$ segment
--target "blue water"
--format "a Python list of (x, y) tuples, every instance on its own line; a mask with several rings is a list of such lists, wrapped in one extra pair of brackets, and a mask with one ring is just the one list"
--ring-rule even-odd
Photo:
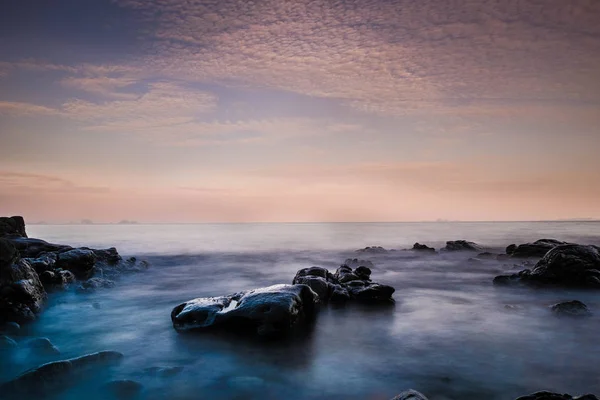
[[(287, 343), (263, 344), (210, 335), (178, 335), (171, 326), (170, 310), (179, 303), (197, 297), (219, 295), (279, 283), (290, 283), (297, 269), (313, 265), (334, 269), (355, 250), (372, 244), (396, 249), (409, 248), (416, 241), (438, 248), (447, 240), (468, 239), (501, 252), (509, 244), (548, 238), (600, 245), (600, 223), (584, 222), (545, 223), (236, 224), (28, 226), (28, 236), (76, 246), (105, 247), (116, 246), (122, 254), (145, 258), (153, 264), (148, 272), (121, 277), (116, 287), (85, 296), (71, 292), (52, 295), (47, 309), (39, 321), (26, 328), (21, 347), (9, 358), (1, 359), (0, 382), (42, 362), (72, 357), (100, 350), (117, 350), (126, 354), (123, 364), (79, 383), (56, 399), (109, 399), (99, 388), (107, 379), (132, 379), (144, 384), (143, 399), (337, 399), (386, 400), (408, 388), (418, 389), (432, 400), (465, 399), (511, 399), (541, 389), (572, 393), (600, 392), (600, 344), (596, 336), (600, 329), (600, 292), (498, 288), (492, 285), (493, 276), (519, 269), (511, 263), (492, 261), (477, 265), (467, 262), (468, 254), (416, 257), (407, 251), (378, 256), (359, 256), (374, 261), (373, 280), (396, 287), (396, 305), (384, 308), (323, 309), (310, 336)], [(556, 319), (547, 308), (555, 302), (579, 298), (597, 313), (584, 320)], [(48, 337), (63, 354), (44, 358), (29, 351), (24, 343), (31, 336)], [(159, 378), (143, 370), (156, 366), (183, 366), (181, 374)]]

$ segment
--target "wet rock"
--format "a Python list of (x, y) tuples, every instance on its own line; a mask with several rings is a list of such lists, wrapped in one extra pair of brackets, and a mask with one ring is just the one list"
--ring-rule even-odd
[(41, 255), (37, 258), (27, 258), (26, 261), (35, 269), (36, 273), (41, 274), (46, 271), (53, 271), (57, 256), (56, 253), (46, 253)]
[(155, 367), (151, 367), (144, 370), (148, 375), (159, 377), (171, 377), (177, 375), (183, 371), (184, 367), (178, 366), (173, 367), (165, 366), (159, 366)]
[(447, 241), (444, 250), (449, 251), (477, 251), (482, 252), (483, 248), (479, 245), (473, 242), (468, 241), (464, 240), (458, 240), (456, 241)]
[(115, 282), (111, 280), (103, 278), (99, 278), (95, 277), (96, 278), (91, 278), (86, 281), (82, 282), (75, 290), (79, 293), (90, 293), (102, 288), (111, 288), (115, 286)]
[(355, 268), (361, 267), (374, 268), (374, 265), (372, 261), (355, 258), (347, 258), (342, 265), (345, 265), (349, 267), (354, 269)]
[(351, 299), (350, 295), (347, 289), (344, 287), (338, 284), (334, 285), (332, 285), (332, 289), (329, 300), (332, 303), (339, 304), (343, 304), (347, 302), (347, 301)]
[(21, 328), (19, 324), (15, 322), (7, 322), (1, 325), (0, 326), (0, 333), (3, 333), (9, 335), (18, 335), (20, 332)]
[(593, 314), (591, 312), (585, 304), (577, 300), (572, 301), (564, 302), (556, 304), (551, 307), (552, 312), (558, 316), (579, 317), (591, 316)]
[(342, 283), (346, 283), (352, 281), (361, 280), (361, 278), (356, 274), (355, 274), (351, 268), (345, 265), (341, 265), (336, 271), (334, 275), (336, 282)]
[(40, 279), (47, 291), (60, 290), (64, 290), (72, 283), (76, 281), (75, 275), (71, 271), (58, 269), (54, 271), (45, 271), (40, 274)]
[(319, 297), (325, 301), (329, 298), (331, 289), (330, 285), (325, 278), (317, 276), (302, 276), (298, 277), (294, 277), (293, 284), (303, 284), (309, 286)]
[(391, 400), (428, 400), (424, 395), (419, 392), (416, 391), (411, 389), (404, 392), (403, 392)]
[(143, 385), (138, 382), (131, 380), (124, 379), (122, 380), (115, 380), (108, 382), (104, 385), (104, 389), (109, 393), (115, 398), (121, 400), (125, 400), (135, 398), (141, 393), (143, 389)]
[(506, 248), (506, 253), (514, 258), (542, 258), (545, 254), (556, 246), (569, 244), (569, 243), (552, 239), (541, 239), (532, 243), (528, 243), (519, 245), (512, 244)]
[(88, 279), (92, 277), (94, 273), (94, 267), (97, 260), (97, 257), (93, 250), (86, 249), (73, 249), (59, 254), (56, 262), (56, 266), (62, 269), (71, 271), (75, 275), (77, 279)]
[(370, 276), (372, 272), (370, 268), (363, 266), (359, 266), (354, 270), (354, 274), (358, 276), (360, 280), (370, 280)]
[(83, 248), (81, 249), (89, 250), (93, 251), (97, 258), (97, 262), (104, 263), (108, 265), (116, 265), (122, 261), (122, 257), (119, 254), (116, 248), (112, 247), (107, 249), (95, 249)]
[(0, 237), (5, 236), (18, 236), (27, 238), (25, 227), (25, 223), (23, 217), (19, 216), (14, 216), (10, 217), (0, 217)]
[(574, 397), (570, 395), (566, 394), (562, 394), (545, 391), (541, 391), (529, 395), (520, 397), (515, 400), (599, 400), (595, 395), (590, 394)]
[(0, 266), (0, 323), (11, 322), (21, 323), (31, 321), (38, 315), (42, 308), (46, 297), (46, 293), (40, 280), (37, 274), (25, 259), (18, 259), (18, 254), (11, 243), (4, 239), (0, 239), (0, 248), (2, 263)]
[(111, 351), (105, 351), (86, 355), (81, 357), (47, 363), (33, 369), (29, 370), (12, 380), (0, 385), (0, 393), (7, 394), (7, 399), (16, 399), (46, 397), (63, 391), (76, 384), (79, 379), (86, 377), (91, 368), (102, 367), (118, 364), (124, 356), (120, 353)]
[(412, 250), (415, 251), (430, 253), (434, 253), (436, 252), (435, 248), (430, 247), (424, 244), (421, 244), (417, 242), (417, 243), (414, 244)]
[(196, 331), (220, 329), (237, 333), (244, 333), (261, 337), (279, 337), (287, 335), (296, 329), (306, 326), (313, 321), (317, 313), (319, 301), (318, 295), (306, 285), (275, 285), (269, 287), (247, 291), (227, 296), (208, 298), (198, 298), (179, 305), (172, 310), (171, 317), (174, 328), (178, 331)]
[(72, 246), (61, 245), (50, 243), (40, 239), (20, 237), (10, 237), (8, 238), (20, 253), (22, 257), (31, 258), (36, 258), (46, 253), (55, 253), (64, 252), (72, 249)]
[(1, 351), (9, 349), (13, 349), (17, 347), (18, 346), (16, 341), (5, 335), (0, 335), (0, 351)]
[(369, 246), (362, 249), (357, 250), (355, 251), (359, 253), (376, 254), (384, 254), (388, 252), (389, 251), (380, 246)]
[(533, 270), (525, 269), (517, 274), (500, 276), (494, 279), (494, 283), (499, 284), (507, 284), (550, 285), (570, 287), (591, 288), (600, 289), (600, 248), (596, 246), (589, 246), (573, 244), (556, 246), (551, 250), (536, 264)]
[(39, 354), (49, 356), (60, 354), (60, 350), (47, 338), (36, 338), (27, 342), (27, 346), (34, 351)]
[(350, 282), (347, 288), (351, 298), (359, 301), (372, 303), (373, 302), (381, 303), (386, 302), (393, 302), (392, 296), (395, 291), (393, 287), (376, 283), (370, 283), (366, 284), (361, 281)]

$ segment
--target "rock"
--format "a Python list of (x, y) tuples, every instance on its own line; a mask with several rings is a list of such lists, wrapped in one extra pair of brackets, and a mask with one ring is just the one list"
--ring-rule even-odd
[(359, 253), (376, 254), (384, 254), (388, 252), (389, 251), (380, 246), (369, 246), (362, 249), (357, 250), (355, 251)]
[(343, 287), (340, 285), (333, 285), (329, 300), (332, 303), (339, 304), (343, 304), (350, 300), (350, 295), (347, 289)]
[(519, 245), (512, 244), (506, 248), (506, 253), (514, 258), (540, 258), (544, 256), (547, 252), (557, 246), (569, 244), (569, 243), (552, 239), (541, 239), (532, 243), (528, 243)]
[(114, 380), (109, 382), (104, 385), (105, 390), (117, 399), (121, 400), (125, 400), (135, 398), (140, 394), (143, 389), (143, 385), (137, 382), (132, 380), (125, 380)]
[(0, 351), (16, 348), (18, 346), (16, 341), (5, 335), (0, 335)]
[(37, 338), (30, 340), (27, 344), (29, 348), (37, 352), (37, 353), (50, 356), (60, 354), (60, 350), (54, 345), (51, 342), (48, 338)]
[(46, 271), (53, 271), (56, 262), (57, 254), (55, 253), (46, 253), (41, 255), (37, 258), (27, 258), (26, 260), (34, 269), (39, 275)]
[(97, 261), (109, 265), (116, 265), (122, 261), (122, 257), (119, 254), (116, 248), (112, 247), (107, 249), (97, 249), (81, 248), (85, 250), (89, 250), (93, 251), (97, 258)]
[(345, 265), (351, 268), (364, 267), (370, 268), (374, 268), (374, 264), (371, 261), (354, 258), (355, 259), (347, 258), (342, 265)]
[(43, 398), (65, 390), (76, 383), (78, 379), (85, 378), (90, 369), (95, 367), (108, 366), (113, 365), (121, 361), (124, 356), (120, 353), (112, 351), (105, 351), (86, 355), (81, 357), (48, 363), (27, 371), (16, 378), (1, 385), (0, 386), (0, 393), (7, 394), (9, 399), (38, 398)]
[(71, 271), (63, 270), (57, 269), (59, 270), (52, 271), (48, 270), (40, 274), (40, 279), (47, 291), (56, 290), (62, 290), (66, 289), (68, 285), (76, 280), (75, 275)]
[(49, 243), (43, 240), (39, 239), (19, 237), (10, 237), (8, 238), (20, 253), (22, 257), (31, 258), (36, 258), (45, 253), (53, 253), (64, 252), (72, 249), (72, 246), (61, 245)]
[(516, 274), (508, 276), (499, 276), (494, 279), (494, 283), (500, 284), (509, 283), (516, 283), (534, 285), (554, 285), (568, 287), (593, 288), (600, 289), (600, 249), (596, 246), (589, 246), (573, 244), (556, 246), (545, 255), (542, 259), (538, 261), (533, 270), (526, 269)]
[(363, 266), (359, 266), (354, 270), (354, 274), (358, 276), (360, 280), (370, 280), (370, 276), (372, 272), (370, 268)]
[(17, 260), (19, 256), (19, 252), (12, 243), (11, 241), (4, 239), (0, 238), (0, 268), (14, 264)]
[(75, 275), (77, 279), (88, 279), (92, 277), (94, 273), (94, 268), (97, 258), (94, 251), (86, 249), (73, 249), (59, 254), (56, 263), (56, 267), (71, 271)]
[(424, 395), (416, 391), (411, 389), (404, 392), (403, 392), (391, 400), (428, 400)]
[(82, 293), (88, 293), (93, 292), (101, 288), (111, 288), (115, 286), (115, 282), (111, 280), (103, 278), (98, 278), (94, 277), (96, 278), (91, 278), (86, 281), (82, 282), (76, 289), (77, 292)]
[(436, 252), (435, 248), (433, 248), (423, 244), (421, 244), (417, 242), (417, 243), (414, 244), (412, 250), (415, 251), (431, 253), (435, 253)]
[(247, 291), (227, 296), (208, 298), (198, 298), (179, 305), (172, 310), (171, 317), (174, 328), (178, 331), (198, 331), (220, 329), (231, 332), (244, 333), (261, 337), (278, 337), (286, 335), (296, 329), (307, 325), (316, 317), (319, 301), (318, 295), (306, 285), (275, 285), (269, 287)]
[(556, 304), (551, 307), (552, 312), (558, 316), (579, 317), (586, 316), (590, 316), (593, 314), (591, 312), (585, 304), (577, 300), (572, 301), (564, 302)]
[(486, 260), (496, 260), (498, 256), (499, 255), (489, 252), (484, 252), (477, 255), (477, 259)]
[(479, 251), (480, 253), (484, 249), (476, 243), (464, 240), (458, 240), (456, 241), (447, 241), (445, 249), (447, 251)]
[[(0, 239), (0, 247), (7, 251), (4, 258), (4, 263), (0, 268), (0, 323), (11, 322), (21, 323), (31, 321), (38, 315), (42, 308), (46, 298), (46, 293), (40, 280), (37, 274), (29, 264), (23, 259), (14, 259), (14, 255), (10, 255), (12, 245), (8, 243), (4, 239)], [(8, 260), (13, 259), (12, 265)]]
[(27, 238), (25, 227), (25, 223), (23, 217), (19, 216), (14, 216), (12, 217), (0, 217), (0, 237), (9, 235), (14, 236), (18, 236)]
[(334, 275), (334, 279), (338, 282), (341, 283), (345, 283), (356, 280), (361, 280), (361, 278), (356, 274), (355, 274), (351, 268), (345, 265), (341, 265), (336, 271)]
[(584, 395), (575, 397), (571, 396), (572, 395), (564, 394), (554, 393), (546, 391), (541, 391), (529, 395), (520, 397), (515, 400), (599, 400), (595, 395), (589, 394)]
[(392, 296), (395, 291), (393, 287), (376, 283), (366, 284), (360, 281), (350, 283), (347, 288), (351, 298), (363, 302), (369, 302), (367, 303), (375, 302), (379, 303), (386, 302), (393, 302)]
[(298, 277), (295, 277), (292, 283), (295, 284), (303, 284), (309, 286), (323, 301), (327, 301), (330, 296), (330, 285), (325, 278), (317, 276), (302, 276)]
[(154, 367), (146, 368), (144, 371), (148, 374), (152, 376), (163, 377), (169, 377), (174, 376), (182, 372), (184, 368), (184, 367), (179, 366), (171, 367), (165, 366), (167, 367)]
[(0, 332), (3, 333), (10, 335), (18, 335), (20, 332), (21, 327), (18, 323), (14, 322), (7, 322), (0, 326)]

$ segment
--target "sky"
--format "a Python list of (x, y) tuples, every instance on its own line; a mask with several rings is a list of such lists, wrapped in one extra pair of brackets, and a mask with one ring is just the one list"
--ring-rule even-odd
[(0, 215), (24, 215), (27, 221), (63, 222), (90, 219), (97, 223), (130, 219), (142, 222), (254, 222), (486, 220), (540, 220), (600, 217), (600, 1), (594, 0), (303, 0), (0, 0)]

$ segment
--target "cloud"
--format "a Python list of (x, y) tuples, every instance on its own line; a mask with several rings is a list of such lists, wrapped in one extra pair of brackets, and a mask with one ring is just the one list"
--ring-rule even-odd
[(0, 171), (0, 185), (6, 193), (12, 195), (28, 193), (36, 195), (57, 194), (89, 194), (106, 193), (110, 190), (105, 187), (79, 185), (71, 181), (56, 176), (8, 171)]
[(0, 115), (22, 116), (33, 115), (54, 115), (59, 113), (59, 111), (52, 108), (34, 104), (22, 102), (14, 102), (0, 101)]
[(137, 79), (126, 77), (110, 77), (106, 76), (92, 77), (80, 77), (73, 76), (62, 79), (61, 83), (67, 87), (83, 91), (106, 98), (111, 98), (123, 100), (132, 100), (138, 98), (137, 94), (128, 92), (124, 92), (121, 90), (137, 83)]

